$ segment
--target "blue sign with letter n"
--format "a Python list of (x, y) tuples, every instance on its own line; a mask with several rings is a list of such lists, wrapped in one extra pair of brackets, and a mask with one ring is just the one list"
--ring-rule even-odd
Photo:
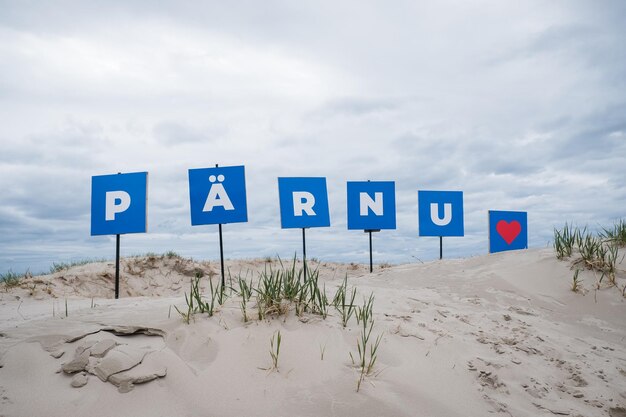
[(395, 185), (393, 181), (384, 181), (372, 182), (364, 181), (362, 182), (347, 182), (347, 205), (348, 229), (353, 230), (365, 230), (396, 229)]
[(460, 191), (418, 191), (419, 227), (419, 236), (464, 236), (463, 199), (463, 193)]
[(326, 182), (326, 178), (322, 177), (291, 177), (289, 178), (278, 178), (279, 198), (280, 205), (281, 223), (281, 228), (295, 228), (326, 227), (330, 226), (330, 218)]
[(245, 166), (230, 166), (228, 167), (221, 167), (197, 169), (189, 169), (189, 182), (191, 221), (192, 226), (208, 224), (222, 224), (248, 221), (247, 214), (247, 208), (245, 178)]
[(491, 253), (528, 248), (528, 239), (527, 212), (505, 211), (489, 211), (489, 252)]
[(91, 236), (133, 233), (144, 233), (147, 229), (147, 172), (92, 176), (91, 215)]

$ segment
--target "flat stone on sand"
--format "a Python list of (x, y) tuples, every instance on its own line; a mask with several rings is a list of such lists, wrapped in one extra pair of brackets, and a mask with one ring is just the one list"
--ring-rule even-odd
[(90, 358), (89, 350), (84, 350), (81, 354), (77, 356), (71, 361), (62, 365), (62, 371), (69, 374), (83, 371), (87, 366), (89, 362), (89, 356)]
[(56, 359), (57, 359), (61, 358), (64, 354), (65, 352), (63, 350), (59, 350), (51, 353), (51, 356)]
[(165, 337), (165, 332), (161, 329), (142, 326), (122, 325), (115, 326), (111, 326), (102, 328), (102, 331), (110, 332), (116, 335), (121, 336), (139, 334), (144, 334), (148, 336), (158, 336)]
[(93, 369), (94, 373), (105, 383), (111, 375), (131, 369), (141, 363), (144, 357), (149, 352), (125, 345), (120, 345), (110, 350), (104, 358)]
[(98, 342), (90, 348), (91, 356), (95, 357), (100, 358), (104, 357), (108, 351), (117, 346), (117, 342), (111, 339), (106, 339)]
[(71, 386), (75, 388), (79, 388), (84, 386), (86, 385), (88, 381), (88, 377), (86, 373), (82, 372), (75, 375), (74, 376), (71, 382)]
[(134, 387), (135, 384), (139, 384), (151, 381), (158, 378), (165, 377), (167, 373), (167, 368), (164, 366), (156, 363), (146, 362), (147, 363), (142, 363), (135, 367), (127, 371), (121, 372), (110, 376), (109, 382), (117, 386), (120, 393), (125, 393), (131, 391)]
[(83, 354), (83, 352), (88, 351), (90, 350), (92, 346), (96, 344), (96, 342), (94, 341), (89, 341), (91, 342), (86, 342), (76, 348), (75, 356), (77, 357)]

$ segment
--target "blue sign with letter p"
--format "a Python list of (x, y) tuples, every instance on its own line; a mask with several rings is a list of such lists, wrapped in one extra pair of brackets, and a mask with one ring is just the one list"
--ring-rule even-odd
[(460, 191), (418, 191), (419, 209), (419, 236), (464, 236), (463, 199), (463, 193)]
[(133, 233), (144, 233), (147, 229), (147, 172), (92, 176), (91, 215), (91, 236)]
[(369, 230), (392, 229), (396, 228), (395, 185), (394, 181), (376, 182), (347, 182), (347, 203), (348, 229), (353, 230)]
[(278, 178), (279, 198), (282, 228), (295, 228), (326, 227), (330, 226), (330, 220), (326, 180), (324, 177), (314, 178), (310, 177), (306, 178), (291, 177), (289, 178)]

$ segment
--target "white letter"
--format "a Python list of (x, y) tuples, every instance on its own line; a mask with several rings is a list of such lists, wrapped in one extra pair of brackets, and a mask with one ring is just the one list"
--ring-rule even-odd
[(375, 192), (373, 201), (367, 193), (363, 192), (360, 195), (360, 216), (368, 216), (368, 209), (371, 209), (374, 214), (378, 216), (383, 216), (383, 192)]
[(214, 207), (219, 206), (224, 207), (225, 210), (234, 210), (234, 207), (226, 191), (221, 183), (216, 183), (211, 186), (204, 206), (203, 208), (203, 212), (212, 211)]
[(444, 217), (440, 220), (438, 212), (439, 212), (437, 203), (431, 203), (430, 207), (431, 209), (431, 219), (434, 224), (438, 226), (446, 226), (451, 222), (452, 218), (452, 205), (449, 203), (444, 203)]
[[(106, 192), (105, 199), (105, 220), (110, 221), (115, 220), (115, 216), (117, 213), (121, 213), (125, 211), (130, 207), (131, 201), (131, 197), (127, 192), (123, 191), (112, 191)], [(115, 204), (118, 202), (119, 200), (119, 204)]]
[(307, 215), (312, 216), (316, 215), (313, 209), (315, 202), (315, 198), (312, 193), (306, 192), (293, 192), (294, 216), (302, 216), (304, 211)]

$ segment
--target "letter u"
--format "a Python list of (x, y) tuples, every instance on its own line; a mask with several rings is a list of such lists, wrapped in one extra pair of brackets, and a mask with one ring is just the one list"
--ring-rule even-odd
[(444, 214), (443, 219), (439, 217), (439, 203), (430, 203), (430, 209), (431, 219), (434, 224), (438, 226), (446, 226), (451, 222), (452, 218), (452, 203), (444, 203)]

